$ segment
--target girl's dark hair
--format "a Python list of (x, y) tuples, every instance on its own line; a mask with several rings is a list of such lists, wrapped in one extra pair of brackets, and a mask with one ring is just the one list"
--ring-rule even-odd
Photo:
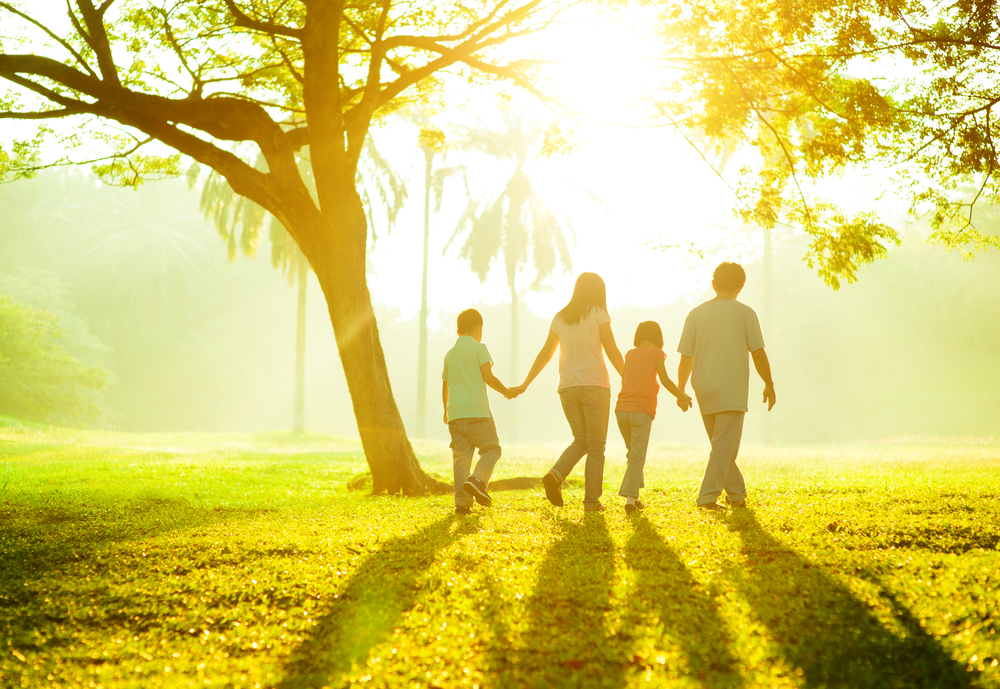
[(588, 315), (592, 308), (599, 307), (607, 310), (606, 301), (606, 287), (602, 278), (595, 273), (583, 272), (577, 279), (572, 296), (569, 302), (558, 314), (567, 325), (574, 325)]
[(638, 347), (641, 342), (648, 340), (658, 347), (662, 349), (664, 342), (661, 328), (657, 322), (653, 321), (642, 321), (637, 327), (633, 342), (633, 347)]

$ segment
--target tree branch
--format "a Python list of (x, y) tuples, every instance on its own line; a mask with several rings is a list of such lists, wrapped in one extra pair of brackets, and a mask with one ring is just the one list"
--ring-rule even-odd
[(87, 33), (81, 32), (83, 38), (94, 51), (98, 61), (98, 65), (102, 78), (115, 86), (120, 86), (120, 82), (103, 19), (104, 13), (111, 3), (106, 1), (100, 8), (95, 8), (90, 0), (76, 0), (88, 31)]
[(234, 0), (223, 0), (235, 20), (235, 25), (268, 34), (285, 36), (290, 38), (301, 39), (304, 34), (303, 29), (299, 28), (288, 27), (277, 24), (252, 19), (241, 10), (239, 9)]
[[(476, 33), (497, 16), (504, 7), (509, 4), (510, 0), (504, 0), (498, 3), (490, 13), (481, 19), (469, 25), (466, 30), (459, 34), (436, 36), (401, 35), (388, 39), (385, 43), (385, 48), (387, 52), (400, 47), (414, 45), (414, 41), (430, 40), (436, 42), (452, 42), (463, 41)], [(532, 2), (532, 7), (539, 2)], [(491, 32), (487, 29), (486, 33)]]
[(30, 120), (55, 119), (78, 114), (87, 114), (89, 111), (83, 108), (66, 108), (48, 111), (26, 112), (0, 112), (0, 119)]
[(300, 126), (285, 132), (286, 140), (292, 151), (297, 151), (305, 146), (309, 145), (309, 130), (307, 126)]
[(67, 42), (59, 37), (46, 26), (33, 18), (15, 8), (6, 2), (0, 2), (0, 8), (3, 8), (27, 21), (38, 28), (64, 48), (72, 55), (79, 65), (85, 69), (91, 76), (97, 77), (96, 73), (79, 52), (75, 49)]
[(799, 182), (795, 169), (794, 160), (781, 135), (765, 117), (747, 91), (744, 85), (737, 77), (731, 68), (727, 68), (742, 93), (746, 103), (756, 115), (759, 121), (771, 132), (780, 148), (789, 167), (789, 171), (803, 205), (806, 223), (811, 228), (815, 227), (807, 200)]

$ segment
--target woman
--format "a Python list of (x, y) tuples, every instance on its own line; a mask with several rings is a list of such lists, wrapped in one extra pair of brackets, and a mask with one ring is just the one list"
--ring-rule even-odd
[(615, 342), (606, 305), (606, 289), (604, 281), (595, 273), (584, 273), (579, 276), (569, 303), (553, 317), (547, 339), (523, 383), (511, 391), (519, 394), (525, 390), (552, 358), (556, 348), (560, 349), (558, 391), (563, 409), (574, 439), (542, 480), (547, 499), (555, 506), (564, 505), (560, 486), (581, 458), (586, 454), (584, 511), (603, 511), (601, 503), (606, 440), (610, 409), (610, 381), (604, 358), (605, 353), (620, 376), (624, 368), (623, 358)]

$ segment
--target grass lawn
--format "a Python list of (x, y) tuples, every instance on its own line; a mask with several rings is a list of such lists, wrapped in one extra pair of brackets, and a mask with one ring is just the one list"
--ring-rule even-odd
[[(1000, 441), (901, 439), (889, 443), (817, 448), (745, 448), (742, 462), (749, 486), (749, 509), (714, 515), (692, 508), (708, 451), (699, 447), (653, 447), (649, 456), (643, 517), (628, 520), (616, 495), (625, 460), (614, 450), (606, 466), (605, 513), (583, 515), (579, 482), (566, 489), (567, 508), (551, 509), (539, 490), (494, 493), (495, 507), (456, 518), (449, 495), (416, 499), (372, 497), (346, 486), (365, 466), (357, 442), (313, 435), (268, 434), (247, 436), (139, 435), (66, 431), (7, 424), (0, 429), (0, 687), (562, 687), (1000, 687), (1000, 548)], [(533, 446), (507, 449), (496, 476), (541, 475), (561, 448)], [(447, 477), (451, 464), (445, 444), (421, 443), (416, 448), (428, 470)]]

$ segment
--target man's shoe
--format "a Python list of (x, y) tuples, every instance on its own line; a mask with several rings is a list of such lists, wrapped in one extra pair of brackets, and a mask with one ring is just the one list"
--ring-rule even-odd
[(546, 497), (553, 506), (562, 507), (564, 503), (561, 491), (561, 483), (553, 472), (549, 471), (542, 479), (542, 483), (545, 490)]
[(725, 508), (720, 505), (716, 502), (700, 504), (696, 505), (700, 509), (717, 512), (724, 511)]
[(474, 476), (470, 476), (470, 478), (463, 484), (463, 488), (466, 493), (470, 495), (481, 505), (489, 508), (493, 502), (487, 492), (486, 487), (480, 479)]
[(591, 505), (584, 505), (584, 512), (601, 512), (605, 511), (604, 505), (599, 502), (595, 503), (597, 504)]
[(462, 506), (457, 506), (455, 509), (455, 513), (459, 515), (469, 515), (473, 512), (470, 507)]
[(730, 505), (735, 508), (746, 508), (745, 500), (737, 501), (731, 500), (727, 495), (726, 502)]

